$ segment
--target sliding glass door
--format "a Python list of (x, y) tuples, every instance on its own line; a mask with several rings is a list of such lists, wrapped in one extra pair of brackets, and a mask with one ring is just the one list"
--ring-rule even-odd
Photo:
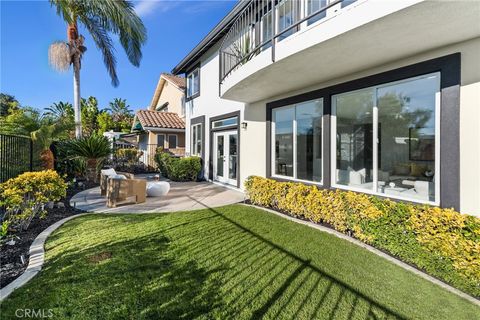
[(386, 195), (390, 197), (437, 204), (439, 192), (439, 152), (438, 148), (439, 134), (440, 73), (435, 73), (364, 89), (340, 94), (332, 96), (332, 168), (332, 185), (341, 188)]

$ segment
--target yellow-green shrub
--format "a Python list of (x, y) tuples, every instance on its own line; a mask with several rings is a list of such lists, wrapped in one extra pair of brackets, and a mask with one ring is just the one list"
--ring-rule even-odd
[(444, 209), (436, 207), (395, 202), (366, 194), (338, 190), (327, 190), (292, 182), (280, 182), (270, 179), (253, 176), (247, 179), (245, 186), (250, 201), (254, 204), (275, 209), (287, 214), (330, 226), (339, 231), (353, 236), (392, 254), (475, 296), (480, 296), (480, 218), (461, 214), (451, 209)]
[(37, 214), (45, 214), (44, 205), (51, 201), (57, 201), (66, 196), (67, 185), (57, 172), (52, 170), (35, 172), (27, 172), (20, 175), (15, 178), (10, 179), (0, 185), (0, 204), (6, 208), (6, 213), (3, 219), (9, 221), (13, 227), (19, 227), (24, 229), (28, 228), (31, 221)]

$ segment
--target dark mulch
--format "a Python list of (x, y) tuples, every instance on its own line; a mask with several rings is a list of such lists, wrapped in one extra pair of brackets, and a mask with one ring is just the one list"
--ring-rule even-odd
[[(47, 215), (43, 218), (35, 217), (27, 230), (14, 233), (12, 237), (8, 237), (7, 241), (0, 242), (0, 288), (4, 287), (14, 280), (24, 272), (28, 264), (29, 258), (29, 249), (35, 238), (44, 230), (56, 222), (66, 217), (84, 212), (69, 205), (70, 198), (77, 193), (83, 190), (97, 186), (99, 184), (91, 183), (86, 183), (85, 188), (74, 187), (67, 189), (67, 197), (63, 201), (65, 208), (59, 208), (47, 209)], [(15, 242), (14, 246), (6, 243), (12, 238)], [(22, 255), (24, 258), (24, 263), (22, 263)]]

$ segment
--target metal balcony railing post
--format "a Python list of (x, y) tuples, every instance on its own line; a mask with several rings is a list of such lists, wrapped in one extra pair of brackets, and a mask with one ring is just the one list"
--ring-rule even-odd
[(272, 62), (275, 62), (275, 40), (276, 40), (275, 36), (276, 16), (275, 4), (275, 0), (271, 0), (271, 12), (272, 16), (271, 23), (271, 30), (272, 28), (271, 36), (272, 46), (271, 50), (272, 58), (271, 56)]

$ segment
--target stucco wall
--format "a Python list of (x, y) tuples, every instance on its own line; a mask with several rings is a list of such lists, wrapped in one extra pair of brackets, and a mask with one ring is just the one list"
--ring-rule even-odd
[(265, 123), (266, 103), (272, 101), (371, 75), (457, 52), (461, 53), (460, 125), (460, 208), (462, 212), (471, 214), (480, 215), (480, 59), (480, 37), (470, 40), (435, 49), (354, 73), (348, 76), (334, 79), (299, 90), (292, 91), (257, 102), (246, 104), (219, 98), (218, 75), (218, 46), (213, 48), (206, 53), (201, 61), (201, 84), (199, 97), (187, 103), (187, 120), (186, 151), (190, 152), (190, 119), (199, 116), (205, 115), (205, 172), (208, 177), (208, 168), (210, 144), (209, 137), (209, 118), (234, 111), (241, 111), (241, 122), (247, 122), (247, 130), (241, 129), (240, 162), (240, 175), (242, 189), (244, 180), (251, 175), (266, 176), (266, 127)]
[(155, 110), (158, 106), (159, 107), (168, 102), (168, 112), (174, 112), (178, 114), (182, 119), (184, 116), (182, 113), (182, 107), (184, 91), (180, 89), (166, 80), (156, 106), (151, 110)]
[(164, 132), (158, 131), (160, 132), (149, 132), (149, 140), (148, 144), (153, 145), (157, 145), (157, 137), (160, 133), (161, 134), (165, 135), (165, 148), (169, 148), (170, 147), (168, 143), (168, 135), (177, 135), (177, 148), (181, 148), (185, 147), (185, 133), (183, 132)]
[[(201, 65), (200, 72), (200, 95), (196, 98), (187, 102), (187, 109), (186, 126), (187, 130), (186, 137), (186, 151), (187, 155), (191, 151), (190, 146), (191, 133), (190, 132), (190, 119), (200, 116), (205, 115), (205, 125), (204, 132), (206, 137), (205, 142), (205, 155), (204, 168), (205, 176), (208, 177), (209, 171), (209, 163), (210, 159), (209, 154), (210, 143), (209, 138), (210, 126), (210, 118), (224, 114), (240, 110), (241, 114), (240, 122), (243, 122), (243, 108), (244, 104), (239, 102), (219, 98), (219, 58), (218, 53), (219, 43), (202, 56), (200, 63)], [(243, 143), (241, 140), (241, 156), (243, 159)], [(241, 158), (241, 162), (240, 169), (244, 165)]]
[(480, 58), (480, 37), (471, 40), (440, 48), (353, 74), (349, 76), (336, 79), (300, 90), (290, 92), (261, 101), (245, 105), (245, 120), (248, 124), (248, 129), (242, 132), (241, 142), (242, 146), (242, 157), (241, 176), (242, 180), (252, 174), (266, 175), (265, 160), (266, 155), (265, 124), (265, 104), (268, 102), (314, 90), (389, 70), (457, 52), (461, 52), (461, 78), (460, 103), (460, 210), (465, 213), (480, 215)]

